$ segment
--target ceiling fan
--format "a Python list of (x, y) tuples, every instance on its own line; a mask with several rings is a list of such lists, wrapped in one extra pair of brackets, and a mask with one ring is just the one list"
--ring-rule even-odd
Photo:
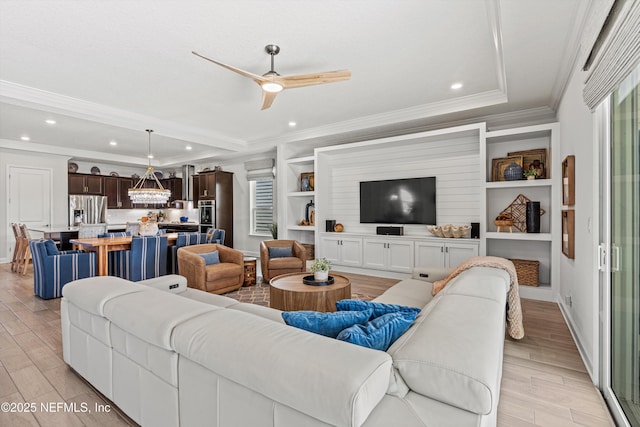
[(350, 70), (343, 70), (296, 75), (286, 76), (280, 76), (274, 69), (274, 57), (281, 51), (278, 45), (270, 44), (265, 47), (265, 52), (271, 56), (271, 69), (266, 73), (261, 76), (240, 69), (214, 60), (192, 51), (193, 54), (218, 65), (251, 79), (261, 86), (263, 93), (262, 110), (269, 108), (277, 95), (281, 90), (301, 87), (347, 80), (352, 76)]

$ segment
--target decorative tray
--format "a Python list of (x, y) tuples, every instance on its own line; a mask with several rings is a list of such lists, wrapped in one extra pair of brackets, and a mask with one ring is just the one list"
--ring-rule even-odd
[(313, 275), (308, 275), (310, 276), (304, 276), (303, 279), (303, 283), (307, 285), (318, 286), (325, 286), (330, 285), (334, 283), (334, 278), (331, 276), (328, 277), (328, 280), (324, 281), (317, 281), (315, 280)]

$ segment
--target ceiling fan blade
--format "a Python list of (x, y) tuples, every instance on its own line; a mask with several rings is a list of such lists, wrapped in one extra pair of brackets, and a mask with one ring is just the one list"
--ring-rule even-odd
[(278, 81), (287, 89), (335, 82), (349, 80), (351, 76), (351, 70), (340, 70), (336, 71), (322, 72), (278, 77)]
[(261, 109), (264, 110), (270, 107), (272, 104), (278, 92), (268, 92), (264, 90), (263, 91), (263, 101)]
[(214, 60), (204, 56), (192, 50), (192, 54), (225, 68), (236, 73), (249, 78), (253, 79), (256, 83), (261, 84), (259, 83), (269, 80), (261, 76), (249, 72)]

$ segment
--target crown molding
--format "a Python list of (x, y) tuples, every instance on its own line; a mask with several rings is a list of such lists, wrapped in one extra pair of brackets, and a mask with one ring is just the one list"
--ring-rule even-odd
[(63, 147), (37, 143), (19, 141), (4, 139), (0, 139), (0, 148), (33, 153), (53, 155), (59, 155), (68, 157), (72, 159), (93, 160), (99, 159), (101, 162), (110, 163), (114, 163), (145, 167), (148, 165), (147, 159), (141, 160), (137, 160), (130, 156), (108, 154), (103, 152), (84, 150), (79, 150), (76, 148)]
[(549, 104), (551, 109), (557, 110), (559, 106), (567, 86), (580, 59), (581, 49), (581, 39), (589, 20), (589, 13), (594, 3), (590, 0), (588, 5), (581, 9), (574, 17), (571, 27), (571, 31), (568, 37), (569, 41), (565, 44), (565, 48), (559, 70), (551, 92), (551, 96)]
[(506, 94), (498, 90), (494, 90), (478, 94), (461, 97), (449, 100), (372, 115), (297, 132), (293, 132), (285, 135), (251, 141), (251, 145), (268, 145), (285, 143), (336, 135), (389, 125), (395, 125), (406, 122), (467, 110), (495, 105), (508, 102)]
[(507, 87), (506, 70), (503, 51), (503, 40), (501, 26), (501, 15), (498, 0), (485, 0), (488, 22), (490, 27), (494, 50), (495, 58), (495, 68), (497, 81), (499, 90), (506, 95), (508, 94)]
[(81, 119), (110, 125), (137, 131), (144, 127), (153, 127), (157, 134), (168, 137), (232, 151), (240, 151), (247, 148), (247, 143), (242, 140), (231, 138), (220, 133), (204, 131), (199, 128), (191, 127), (145, 115), (111, 107), (26, 86), (3, 80), (0, 80), (0, 101), (9, 104), (51, 112), (57, 113)]

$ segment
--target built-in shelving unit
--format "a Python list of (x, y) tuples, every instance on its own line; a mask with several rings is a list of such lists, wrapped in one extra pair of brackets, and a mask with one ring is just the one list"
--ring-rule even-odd
[[(481, 149), (484, 153), (483, 176), (483, 200), (486, 217), (484, 221), (483, 238), (485, 245), (485, 254), (511, 258), (535, 260), (540, 261), (539, 278), (539, 287), (520, 286), (521, 297), (555, 301), (559, 279), (560, 233), (560, 215), (556, 214), (560, 205), (560, 163), (557, 157), (559, 150), (559, 128), (557, 123), (547, 124), (495, 131), (487, 131), (484, 140), (480, 139)], [(505, 157), (508, 153), (533, 149), (546, 149), (547, 154), (545, 179), (505, 181), (492, 182), (491, 159)], [(520, 193), (533, 201), (539, 201), (545, 213), (541, 218), (541, 233), (528, 233), (513, 229), (512, 233), (507, 230), (497, 231), (493, 221), (499, 213), (509, 205)]]
[[(556, 301), (558, 288), (561, 229), (560, 213), (561, 199), (561, 177), (559, 153), (559, 125), (555, 123), (487, 132), (485, 123), (468, 125), (374, 140), (315, 148), (313, 156), (289, 143), (278, 148), (278, 211), (279, 238), (316, 244), (316, 257), (331, 257), (338, 266), (352, 268), (352, 272), (401, 275), (417, 264), (429, 264), (431, 258), (438, 260), (437, 265), (454, 266), (469, 257), (478, 254), (539, 261), (539, 287), (520, 286), (520, 295), (526, 298)], [(437, 176), (437, 225), (480, 223), (480, 239), (435, 239), (423, 225), (404, 225), (404, 237), (376, 236), (376, 226), (390, 224), (362, 224), (359, 219), (359, 182), (364, 181), (415, 177)], [(506, 157), (508, 153), (543, 148), (547, 151), (546, 177), (542, 179), (492, 182), (492, 159)], [(520, 194), (540, 203), (546, 213), (541, 216), (541, 233), (524, 233), (515, 229), (498, 232), (492, 220)], [(310, 200), (315, 204), (315, 226), (298, 225)], [(313, 191), (300, 191), (300, 174), (314, 171), (315, 185)], [(343, 225), (345, 233), (325, 232), (325, 220), (333, 220)], [(405, 265), (400, 261), (413, 261)]]
[(279, 198), (280, 202), (278, 216), (279, 239), (292, 239), (304, 243), (314, 243), (315, 225), (300, 225), (300, 221), (305, 218), (305, 210), (308, 203), (315, 201), (315, 191), (301, 191), (301, 174), (315, 171), (315, 155), (300, 155), (287, 149), (283, 145), (278, 152), (278, 175), (283, 178), (278, 180), (278, 191), (284, 196)]

